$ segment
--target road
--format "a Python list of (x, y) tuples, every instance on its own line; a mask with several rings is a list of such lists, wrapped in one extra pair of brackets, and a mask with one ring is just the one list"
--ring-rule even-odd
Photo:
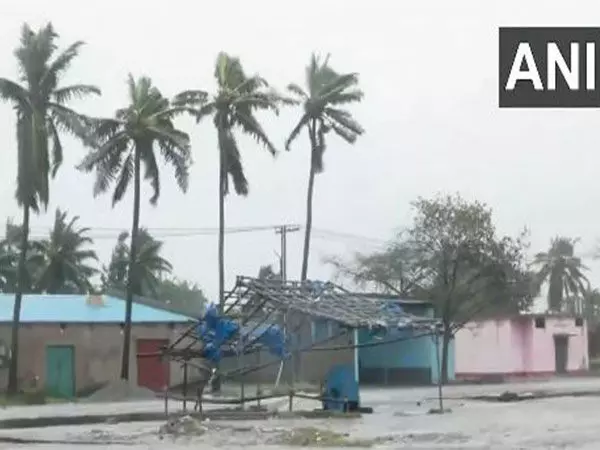
[[(599, 401), (598, 397), (569, 397), (524, 401), (516, 403), (499, 403), (468, 401), (459, 398), (463, 396), (498, 393), (508, 390), (522, 392), (545, 390), (555, 392), (579, 392), (600, 389), (600, 378), (559, 380), (543, 383), (529, 383), (489, 386), (453, 386), (445, 389), (445, 406), (452, 409), (451, 413), (440, 415), (428, 414), (429, 409), (436, 406), (436, 388), (400, 389), (366, 389), (361, 392), (363, 404), (374, 407), (374, 414), (351, 420), (274, 420), (251, 423), (207, 423), (203, 436), (181, 436), (175, 439), (170, 436), (160, 439), (158, 431), (161, 423), (147, 423), (69, 427), (21, 430), (2, 430), (0, 436), (35, 439), (80, 441), (80, 444), (30, 445), (0, 444), (0, 449), (39, 450), (100, 448), (114, 450), (123, 449), (137, 450), (148, 449), (187, 449), (191, 448), (216, 449), (264, 448), (270, 436), (282, 431), (306, 426), (335, 430), (357, 439), (387, 438), (376, 447), (395, 449), (434, 449), (549, 450), (554, 449), (585, 450), (597, 449), (600, 438), (597, 415)], [(51, 405), (40, 407), (8, 408), (0, 412), (0, 418), (49, 414), (57, 415), (136, 410), (162, 407), (162, 402), (149, 402), (106, 404)], [(269, 445), (272, 450), (287, 448)]]

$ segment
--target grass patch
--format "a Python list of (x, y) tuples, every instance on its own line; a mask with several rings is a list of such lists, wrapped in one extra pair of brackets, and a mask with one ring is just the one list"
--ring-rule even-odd
[(346, 434), (339, 433), (329, 430), (320, 429), (312, 427), (304, 427), (285, 431), (276, 438), (273, 444), (297, 447), (334, 447), (369, 448), (380, 442), (378, 439), (352, 439)]

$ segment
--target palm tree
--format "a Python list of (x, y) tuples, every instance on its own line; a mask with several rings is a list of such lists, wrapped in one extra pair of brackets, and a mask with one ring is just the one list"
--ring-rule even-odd
[[(150, 296), (158, 299), (161, 283), (161, 279), (164, 274), (171, 274), (172, 266), (170, 262), (161, 256), (163, 242), (154, 239), (145, 228), (140, 228), (138, 233), (136, 246), (137, 250), (134, 263), (135, 267), (134, 271), (137, 275), (133, 286), (134, 295), (141, 296)], [(106, 288), (118, 290), (127, 285), (128, 266), (130, 258), (129, 246), (125, 242), (129, 236), (127, 232), (119, 234), (117, 246), (114, 251), (108, 270)]]
[(92, 290), (91, 277), (97, 273), (97, 269), (89, 264), (98, 260), (95, 250), (86, 248), (94, 242), (88, 235), (90, 228), (78, 228), (77, 223), (80, 217), (76, 216), (67, 222), (67, 213), (56, 209), (55, 220), (49, 239), (38, 242), (35, 257), (39, 258), (38, 270), (36, 277), (37, 290), (51, 294), (64, 293), (88, 293)]
[(94, 120), (89, 133), (88, 144), (94, 148), (80, 164), (79, 168), (88, 172), (96, 170), (95, 196), (106, 191), (112, 182), (116, 182), (112, 198), (113, 206), (122, 199), (132, 180), (134, 195), (133, 214), (129, 260), (129, 274), (126, 292), (126, 306), (123, 355), (121, 370), (121, 379), (128, 379), (131, 330), (131, 316), (133, 297), (138, 277), (135, 267), (139, 230), (141, 171), (143, 163), (145, 169), (144, 178), (149, 181), (154, 193), (149, 202), (155, 206), (160, 195), (160, 178), (156, 152), (161, 154), (164, 160), (174, 168), (175, 179), (182, 191), (187, 191), (189, 168), (191, 161), (191, 156), (189, 136), (174, 126), (174, 118), (185, 110), (185, 108), (173, 106), (152, 83), (149, 77), (141, 77), (136, 81), (130, 74), (128, 80), (130, 105), (116, 111), (115, 118)]
[(291, 144), (299, 135), (303, 129), (307, 129), (311, 150), (306, 209), (306, 220), (301, 277), (302, 282), (307, 279), (308, 263), (312, 222), (312, 213), (314, 182), (315, 175), (323, 171), (323, 156), (326, 146), (326, 134), (332, 130), (345, 141), (352, 144), (356, 141), (357, 137), (363, 134), (364, 130), (348, 111), (339, 108), (340, 106), (361, 101), (364, 93), (358, 88), (358, 75), (355, 73), (339, 74), (329, 66), (329, 56), (322, 61), (313, 53), (310, 62), (306, 69), (306, 78), (307, 92), (295, 84), (289, 84), (288, 89), (297, 99), (297, 103), (302, 103), (304, 107), (303, 114), (286, 141), (286, 150), (290, 150)]
[(581, 258), (575, 256), (574, 248), (580, 240), (563, 237), (556, 237), (551, 241), (551, 245), (548, 252), (542, 252), (535, 255), (532, 265), (537, 268), (537, 279), (538, 285), (549, 282), (548, 297), (548, 306), (550, 310), (559, 311), (564, 307), (564, 299), (574, 296), (578, 297), (584, 294), (589, 283), (583, 272), (589, 269), (582, 263)]
[[(4, 277), (5, 281), (4, 292), (9, 292), (14, 293), (17, 289), (17, 279), (18, 263), (21, 252), (21, 245), (24, 232), (24, 228), (19, 225), (14, 225), (10, 220), (6, 224), (5, 238), (0, 245), (3, 249), (4, 259)], [(28, 238), (25, 260), (25, 268), (21, 285), (23, 292), (38, 293), (35, 280), (39, 270), (41, 262), (40, 253), (40, 241)]]
[(14, 285), (14, 279), (17, 256), (6, 240), (2, 240), (0, 243), (0, 292), (11, 292)]
[(217, 91), (211, 98), (205, 91), (184, 91), (176, 97), (177, 104), (189, 106), (198, 123), (207, 116), (212, 116), (214, 125), (217, 131), (219, 156), (219, 242), (218, 246), (219, 284), (219, 306), (222, 313), (224, 302), (224, 252), (225, 198), (229, 191), (229, 179), (230, 177), (236, 194), (246, 196), (249, 190), (248, 181), (244, 172), (241, 155), (234, 131), (238, 129), (243, 133), (250, 136), (267, 149), (272, 155), (276, 155), (276, 150), (255, 115), (255, 111), (269, 110), (278, 114), (278, 106), (286, 101), (273, 91), (268, 90), (268, 83), (258, 75), (247, 76), (239, 59), (221, 51), (217, 57), (214, 75), (217, 82)]
[(8, 380), (8, 393), (15, 393), (17, 389), (18, 345), (18, 331), (26, 265), (26, 255), (28, 246), (30, 211), (39, 212), (40, 206), (46, 209), (49, 199), (49, 177), (55, 175), (63, 160), (63, 149), (59, 131), (65, 131), (79, 137), (84, 135), (86, 118), (68, 107), (67, 104), (71, 99), (100, 93), (99, 89), (91, 85), (76, 84), (60, 87), (59, 83), (80, 51), (83, 42), (77, 41), (58, 54), (56, 42), (58, 36), (50, 23), (35, 32), (26, 24), (22, 27), (20, 43), (14, 53), (17, 60), (19, 75), (18, 82), (0, 77), (0, 98), (12, 104), (16, 113), (17, 122), (16, 126), (18, 158), (16, 200), (23, 209), (23, 231), (17, 273), (17, 286), (14, 305), (12, 333), (12, 356)]

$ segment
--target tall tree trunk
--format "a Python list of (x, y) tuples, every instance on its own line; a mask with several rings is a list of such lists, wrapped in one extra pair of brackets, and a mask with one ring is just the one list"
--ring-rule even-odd
[(309, 134), (311, 149), (310, 169), (307, 192), (306, 209), (306, 217), (304, 243), (301, 273), (301, 281), (307, 280), (308, 263), (310, 248), (310, 242), (312, 227), (312, 220), (313, 198), (314, 189), (315, 165), (317, 147), (315, 126), (315, 122), (311, 121), (309, 125)]
[(549, 283), (548, 296), (548, 306), (549, 310), (557, 312), (561, 311), (563, 306), (563, 282), (561, 274), (556, 274), (552, 273), (550, 277)]
[(126, 292), (126, 301), (125, 322), (123, 338), (123, 350), (121, 366), (121, 379), (125, 380), (129, 380), (129, 368), (131, 341), (131, 325), (134, 290), (137, 283), (137, 278), (138, 274), (135, 268), (135, 264), (137, 253), (138, 234), (139, 230), (140, 202), (140, 153), (138, 144), (136, 142), (135, 149), (134, 176), (134, 193), (133, 220), (131, 232), (130, 256)]
[(442, 346), (441, 352), (442, 350), (441, 374), (440, 373), (442, 385), (448, 384), (448, 360), (449, 356), (448, 353), (450, 341), (452, 337), (452, 334), (449, 328), (445, 326), (444, 328)]
[[(225, 258), (224, 254), (225, 236), (224, 230), (225, 226), (225, 203), (227, 176), (226, 163), (226, 156), (220, 144), (219, 146), (219, 227), (218, 250), (218, 276), (219, 290), (218, 294), (219, 302), (219, 314), (223, 315), (225, 307), (224, 303), (225, 301)], [(212, 392), (220, 392), (221, 388), (221, 381), (218, 372), (218, 364), (216, 375), (213, 379), (211, 386)]]
[(26, 288), (26, 262), (28, 246), (30, 214), (30, 209), (28, 205), (24, 205), (23, 210), (23, 218), (21, 242), (21, 246), (17, 270), (17, 287), (15, 296), (11, 337), (11, 357), (9, 369), (8, 382), (7, 390), (8, 394), (16, 394), (18, 390), (18, 372), (19, 340), (20, 316), (23, 292)]
[(218, 266), (219, 310), (220, 314), (223, 314), (224, 310), (224, 301), (225, 267), (224, 247), (225, 243), (225, 237), (224, 233), (225, 223), (225, 212), (226, 178), (227, 174), (225, 164), (225, 157), (224, 152), (220, 151), (219, 184), (219, 225), (218, 258)]

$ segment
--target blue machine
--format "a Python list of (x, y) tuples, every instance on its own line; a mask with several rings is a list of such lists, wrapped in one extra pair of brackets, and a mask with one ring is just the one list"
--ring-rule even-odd
[(343, 412), (359, 410), (360, 406), (359, 395), (359, 386), (355, 379), (354, 368), (352, 365), (339, 365), (333, 367), (328, 374), (325, 381), (325, 386), (323, 394), (323, 409)]

